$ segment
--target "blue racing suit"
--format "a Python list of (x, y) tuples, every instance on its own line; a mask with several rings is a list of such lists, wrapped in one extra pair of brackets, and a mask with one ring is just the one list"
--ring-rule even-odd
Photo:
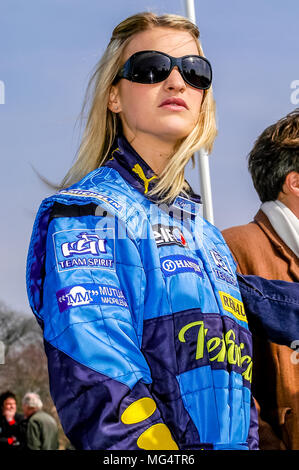
[(152, 198), (147, 197), (156, 176), (124, 138), (120, 136), (110, 158), (104, 166), (92, 172), (79, 182), (43, 201), (36, 217), (27, 261), (27, 282), (30, 305), (43, 330), (48, 361), (51, 393), (66, 435), (77, 449), (256, 449), (258, 445), (257, 419), (250, 390), (252, 375), (252, 345), (248, 322), (237, 279), (235, 262), (219, 230), (201, 217), (199, 197), (190, 192), (180, 196), (170, 205), (160, 205)]

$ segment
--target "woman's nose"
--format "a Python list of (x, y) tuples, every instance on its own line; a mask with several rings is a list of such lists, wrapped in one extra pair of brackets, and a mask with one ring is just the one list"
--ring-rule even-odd
[(169, 90), (175, 89), (176, 90), (182, 91), (186, 88), (186, 84), (178, 68), (179, 67), (174, 67), (164, 83), (164, 86)]

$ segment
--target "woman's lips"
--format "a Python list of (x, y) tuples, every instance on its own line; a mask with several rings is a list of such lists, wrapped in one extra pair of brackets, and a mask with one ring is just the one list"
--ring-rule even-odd
[(165, 108), (176, 111), (188, 109), (188, 107), (185, 101), (179, 98), (169, 98), (165, 100), (158, 106), (161, 107)]

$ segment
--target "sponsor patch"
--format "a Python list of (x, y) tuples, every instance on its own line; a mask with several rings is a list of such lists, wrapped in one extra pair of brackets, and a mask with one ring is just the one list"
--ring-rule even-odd
[(204, 276), (201, 268), (197, 260), (192, 258), (181, 255), (171, 255), (166, 257), (161, 258), (161, 269), (165, 276), (171, 276), (183, 272), (192, 272), (203, 278)]
[(237, 281), (236, 277), (233, 272), (228, 261), (227, 257), (222, 256), (217, 250), (213, 249), (209, 250), (210, 258), (213, 264), (212, 269), (215, 276), (216, 280), (220, 281), (225, 282), (233, 286), (237, 286)]
[(235, 298), (229, 294), (221, 291), (219, 291), (219, 293), (224, 310), (225, 310), (231, 313), (238, 319), (247, 323), (247, 318), (246, 316), (243, 302)]
[(122, 205), (120, 204), (114, 199), (107, 195), (87, 190), (72, 189), (66, 190), (68, 189), (64, 190), (60, 190), (58, 194), (64, 194), (72, 196), (89, 197), (95, 198), (108, 204), (118, 211), (122, 210)]
[[(202, 366), (208, 364), (213, 368), (217, 369), (222, 368), (234, 371), (241, 374), (249, 386), (252, 380), (252, 348), (249, 334), (241, 330), (231, 318), (206, 314), (204, 315), (197, 315), (198, 319), (191, 321), (184, 325), (178, 330), (176, 346), (177, 354), (180, 358), (185, 356), (185, 361), (180, 364), (184, 371), (192, 365)], [(181, 317), (180, 323), (184, 322), (184, 316)]]
[(116, 305), (116, 306), (128, 308), (128, 305), (125, 297), (121, 289), (109, 285), (89, 284), (82, 284), (78, 285), (74, 285), (66, 287), (58, 291), (56, 294), (59, 310), (62, 313), (68, 309), (80, 306), (93, 305)]
[(173, 227), (167, 226), (160, 224), (152, 226), (156, 243), (158, 247), (165, 245), (173, 245), (173, 244), (184, 247), (188, 247), (187, 242), (182, 232), (178, 227)]
[(146, 177), (144, 172), (141, 166), (138, 163), (133, 166), (132, 171), (136, 173), (142, 181), (144, 185), (144, 194), (148, 194), (149, 184), (152, 180), (158, 178), (156, 177), (158, 176), (154, 175), (149, 178)]
[[(63, 272), (68, 270), (81, 269), (107, 268), (114, 269), (114, 232), (111, 227), (106, 229), (97, 229), (85, 231), (81, 229), (76, 229), (60, 231), (53, 234), (53, 240), (57, 267), (59, 272)], [(108, 237), (109, 239), (109, 245), (113, 244), (112, 251), (110, 246), (108, 253), (107, 246)]]
[(200, 204), (198, 204), (193, 201), (188, 199), (181, 196), (178, 196), (175, 200), (172, 205), (180, 209), (181, 210), (190, 214), (196, 214), (200, 211), (201, 207)]

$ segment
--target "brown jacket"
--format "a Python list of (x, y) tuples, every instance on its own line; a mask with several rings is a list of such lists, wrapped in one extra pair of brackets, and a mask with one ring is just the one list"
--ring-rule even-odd
[[(286, 346), (282, 346), (254, 337), (254, 371), (252, 388), (259, 412), (259, 432), (261, 449), (294, 449), (299, 450), (299, 364), (295, 364), (291, 360), (294, 350)], [(293, 252), (287, 247), (274, 230), (266, 215), (260, 210), (256, 215), (253, 222), (246, 225), (234, 227), (224, 230), (222, 233), (233, 254), (238, 266), (238, 270), (243, 274), (253, 274), (269, 279), (278, 279), (288, 281), (299, 282), (299, 260)]]

